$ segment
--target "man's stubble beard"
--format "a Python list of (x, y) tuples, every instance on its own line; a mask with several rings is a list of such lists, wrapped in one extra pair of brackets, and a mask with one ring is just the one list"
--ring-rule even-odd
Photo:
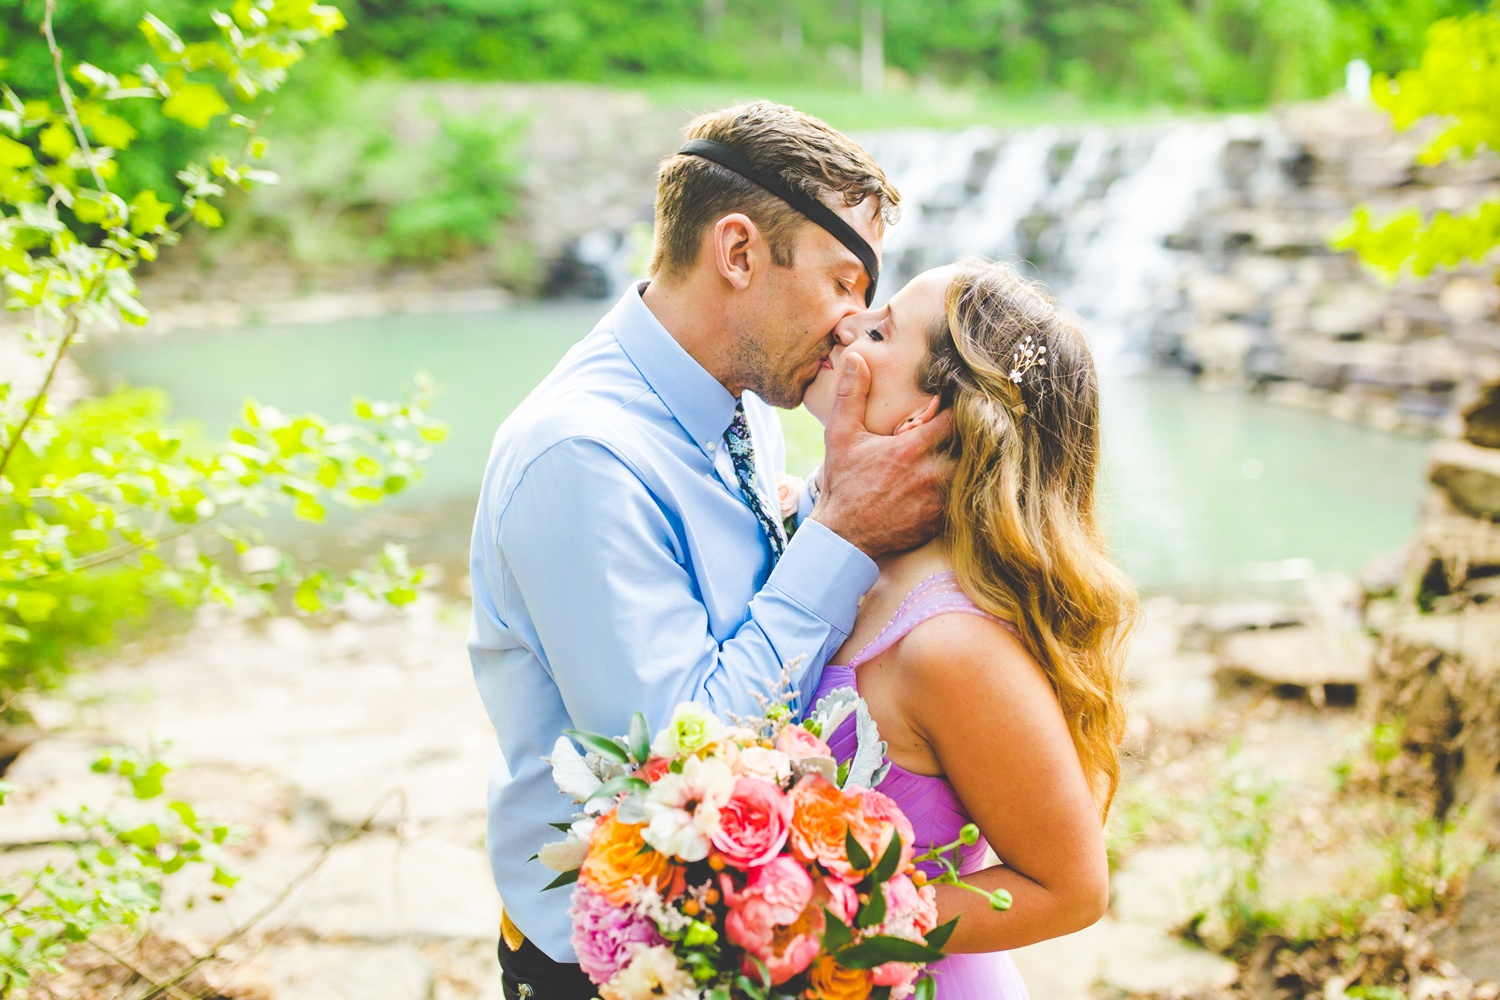
[(784, 409), (794, 409), (800, 405), (808, 383), (796, 382), (795, 375), (775, 370), (774, 360), (767, 354), (762, 343), (753, 336), (743, 336), (737, 339), (737, 347), (731, 360), (733, 381), (744, 386), (770, 405)]

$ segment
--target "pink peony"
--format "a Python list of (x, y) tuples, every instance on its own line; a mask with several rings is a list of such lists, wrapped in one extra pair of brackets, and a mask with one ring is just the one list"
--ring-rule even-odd
[(779, 854), (789, 835), (792, 812), (791, 800), (777, 786), (752, 778), (740, 777), (735, 782), (731, 799), (720, 809), (718, 826), (711, 835), (713, 845), (731, 867), (746, 869), (766, 864)]
[[(773, 985), (780, 985), (807, 969), (823, 949), (821, 939), (826, 923), (821, 909), (810, 905), (792, 925), (777, 928), (765, 953), (759, 956), (766, 963), (767, 971)], [(747, 958), (741, 970), (753, 977), (759, 972)]]
[(788, 725), (782, 729), (776, 740), (776, 747), (794, 761), (809, 757), (833, 757), (832, 752), (827, 743), (799, 725)]
[(570, 914), (573, 926), (571, 938), (581, 969), (596, 984), (605, 984), (628, 964), (639, 947), (648, 947), (666, 943), (651, 920), (630, 909), (621, 908), (581, 886), (573, 892)]
[(814, 887), (812, 878), (801, 864), (789, 856), (778, 856), (768, 863), (751, 870), (743, 890), (736, 891), (733, 880), (727, 873), (720, 876), (725, 901), (729, 908), (725, 928), (729, 942), (765, 959), (777, 927), (795, 923), (811, 901)]
[(736, 892), (733, 879), (727, 874), (721, 875), (721, 884), (729, 912), (724, 926), (729, 943), (746, 949), (745, 972), (752, 973), (755, 965), (747, 956), (753, 956), (766, 964), (773, 985), (779, 985), (805, 970), (819, 954), (825, 922), (821, 907), (813, 904), (815, 883), (803, 865), (789, 856), (782, 855), (751, 870), (744, 889)]

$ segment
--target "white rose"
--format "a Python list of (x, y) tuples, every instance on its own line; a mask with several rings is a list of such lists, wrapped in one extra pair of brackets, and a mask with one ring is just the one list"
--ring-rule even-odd
[(791, 777), (791, 760), (783, 751), (753, 745), (741, 751), (738, 762), (739, 772), (745, 776), (759, 779), (782, 787)]

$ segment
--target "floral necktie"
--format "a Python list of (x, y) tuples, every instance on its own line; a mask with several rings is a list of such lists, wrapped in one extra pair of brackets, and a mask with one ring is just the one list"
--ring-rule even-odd
[(737, 403), (734, 417), (724, 436), (731, 457), (734, 470), (743, 496), (770, 539), (774, 563), (784, 551), (787, 541), (781, 521), (767, 508), (765, 499), (759, 488), (755, 470), (753, 446), (742, 402)]

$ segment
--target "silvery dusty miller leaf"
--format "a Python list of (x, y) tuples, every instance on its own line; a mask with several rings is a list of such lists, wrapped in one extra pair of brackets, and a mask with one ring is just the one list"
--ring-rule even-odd
[(889, 768), (889, 764), (885, 759), (887, 744), (879, 738), (878, 728), (870, 715), (866, 703), (861, 698), (855, 706), (856, 722), (857, 749), (851, 761), (845, 787), (855, 786), (873, 788), (883, 779)]

